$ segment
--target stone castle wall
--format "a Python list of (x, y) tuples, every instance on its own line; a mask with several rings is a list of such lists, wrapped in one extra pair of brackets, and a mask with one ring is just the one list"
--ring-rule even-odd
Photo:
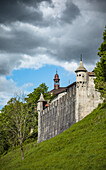
[(61, 97), (55, 101), (55, 100), (51, 103), (49, 107), (44, 110), (40, 112), (39, 111), (38, 122), (38, 142), (40, 142), (51, 138), (59, 134), (70, 127), (72, 124), (76, 122), (75, 119), (75, 111), (76, 93), (76, 87), (75, 85), (68, 89), (68, 90), (66, 94), (65, 94)]
[(98, 104), (102, 102), (102, 101), (100, 98), (100, 93), (96, 91), (95, 92), (95, 87), (94, 80), (95, 76), (93, 74), (89, 75), (88, 72), (81, 72), (81, 71), (77, 73), (77, 78), (76, 83), (73, 84), (67, 88), (67, 92), (64, 92), (57, 95), (57, 96), (52, 102), (49, 107), (44, 110), (43, 109), (43, 105), (42, 101), (44, 101), (43, 97), (40, 101), (41, 101), (38, 106), (38, 111), (39, 109), (38, 116), (38, 142), (40, 142), (51, 138), (61, 133), (65, 130), (69, 128), (72, 124), (81, 120), (95, 109), (98, 105)]
[(76, 122), (80, 121), (81, 120), (95, 109), (98, 105), (98, 104), (102, 102), (102, 100), (100, 98), (100, 93), (95, 90), (94, 78), (96, 77), (92, 76), (88, 76), (88, 78), (87, 82), (77, 82), (76, 85), (76, 110), (75, 108), (76, 112), (75, 114), (76, 116)]

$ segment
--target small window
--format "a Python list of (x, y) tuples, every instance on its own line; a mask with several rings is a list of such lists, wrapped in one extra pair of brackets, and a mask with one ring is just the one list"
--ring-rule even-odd
[(81, 74), (78, 75), (81, 76)]
[(84, 74), (82, 74), (82, 77), (84, 77)]

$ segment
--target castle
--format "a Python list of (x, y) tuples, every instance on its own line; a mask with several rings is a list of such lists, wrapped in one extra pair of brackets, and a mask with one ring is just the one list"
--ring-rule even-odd
[(96, 91), (95, 90), (94, 80), (95, 76), (94, 72), (88, 72), (84, 66), (83, 65), (82, 58), (81, 58), (79, 67), (76, 70), (76, 82), (73, 83), (66, 87), (60, 87), (59, 82), (60, 80), (56, 70), (56, 73), (54, 79), (54, 89), (49, 92), (49, 94), (54, 95), (55, 95), (55, 97), (51, 103), (45, 105), (45, 100), (42, 94), (41, 93), (40, 99), (39, 99), (37, 108), (38, 112), (38, 143), (45, 140), (49, 139), (61, 133), (65, 130), (67, 129), (73, 124), (81, 120), (90, 113), (97, 105), (103, 101), (100, 98), (100, 93)]

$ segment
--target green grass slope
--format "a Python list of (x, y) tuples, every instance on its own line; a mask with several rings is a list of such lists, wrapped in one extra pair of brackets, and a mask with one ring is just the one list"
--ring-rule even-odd
[(22, 162), (21, 157), (20, 149), (17, 149), (8, 153), (8, 154), (2, 157), (0, 161), (0, 169), (3, 170), (53, 170), (59, 170), (57, 169), (66, 170), (92, 170), (102, 170), (106, 169), (105, 162), (105, 138), (106, 140), (105, 133), (105, 128), (106, 118), (105, 120), (106, 112), (106, 104), (102, 104), (89, 115), (86, 117), (81, 121), (75, 124), (70, 128), (61, 134), (49, 140), (39, 143), (40, 144), (31, 143), (24, 146), (24, 154), (25, 158)]

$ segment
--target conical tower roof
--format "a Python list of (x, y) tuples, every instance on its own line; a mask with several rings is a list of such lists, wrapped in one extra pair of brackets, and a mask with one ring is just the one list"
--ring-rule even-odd
[(38, 102), (42, 102), (45, 101), (45, 100), (42, 93), (41, 92), (40, 100), (39, 98)]
[(82, 71), (87, 72), (86, 68), (83, 66), (82, 59), (82, 54), (81, 56), (80, 63), (79, 67), (74, 71), (77, 72)]

